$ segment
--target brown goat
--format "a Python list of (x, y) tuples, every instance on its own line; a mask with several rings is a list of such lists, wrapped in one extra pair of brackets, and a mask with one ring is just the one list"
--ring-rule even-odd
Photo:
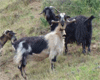
[(1, 52), (3, 47), (8, 40), (11, 40), (12, 37), (15, 33), (14, 32), (10, 30), (6, 30), (6, 32), (5, 30), (0, 38), (0, 54)]

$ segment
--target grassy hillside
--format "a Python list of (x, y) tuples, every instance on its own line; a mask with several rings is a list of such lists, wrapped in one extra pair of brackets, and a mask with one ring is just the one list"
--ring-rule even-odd
[[(64, 12), (72, 17), (79, 15), (83, 15), (88, 17), (92, 15), (94, 15), (96, 18), (92, 21), (93, 25), (93, 32), (91, 49), (91, 53), (88, 55), (84, 55), (80, 52), (82, 51), (81, 46), (77, 46), (76, 44), (69, 44), (68, 46), (70, 55), (63, 56), (59, 56), (58, 61), (57, 59), (56, 67), (54, 72), (51, 72), (49, 68), (50, 64), (49, 65), (49, 60), (48, 58), (43, 61), (38, 62), (34, 61), (30, 61), (27, 65), (26, 71), (27, 73), (28, 80), (72, 80), (99, 80), (100, 78), (100, 31), (99, 33), (100, 29), (100, 0), (1, 0), (0, 3), (0, 35), (2, 35), (3, 31), (7, 30), (5, 29), (10, 29), (17, 33), (16, 35), (18, 39), (22, 37), (28, 36), (32, 36), (43, 35), (49, 32), (50, 32), (50, 28), (44, 17), (42, 15), (38, 15), (42, 10), (45, 6), (48, 6), (52, 5), (62, 12)], [(13, 62), (14, 51), (11, 45), (11, 41), (7, 42), (3, 49), (2, 54), (0, 54), (0, 80), (23, 80), (17, 67)]]

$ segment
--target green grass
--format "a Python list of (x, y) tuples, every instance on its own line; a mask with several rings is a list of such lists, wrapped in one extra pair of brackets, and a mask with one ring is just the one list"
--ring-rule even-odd
[[(46, 61), (35, 64), (35, 66), (33, 66), (34, 68), (27, 66), (29, 67), (28, 70), (29, 74), (28, 75), (30, 80), (32, 80), (34, 78), (36, 80), (40, 79), (43, 80), (98, 80), (100, 79), (99, 74), (100, 76), (100, 60), (98, 60), (100, 57), (96, 56), (95, 57), (88, 55), (87, 56), (81, 55), (80, 57), (74, 56), (63, 56), (59, 59), (58, 60), (56, 64), (56, 70), (53, 72), (51, 72), (48, 70), (49, 66), (50, 65), (46, 64), (46, 62), (49, 63)], [(71, 59), (67, 57), (71, 57), (73, 59)], [(60, 59), (63, 59), (61, 62)], [(41, 68), (40, 66), (41, 64)]]
[[(48, 1), (44, 0), (43, 0), (44, 2), (43, 3), (43, 7), (52, 5), (53, 6), (57, 7), (56, 8), (62, 12), (64, 12), (68, 15), (72, 16), (81, 15), (85, 15), (90, 16), (88, 15), (93, 15), (100, 18), (99, 13), (98, 13), (100, 10), (100, 4), (99, 6), (100, 1), (98, 0), (46, 0)], [(60, 4), (60, 8), (59, 6)]]
[[(41, 2), (38, 0), (32, 0), (32, 2), (29, 2), (29, 0), (22, 0), (24, 1), (16, 0), (3, 0), (5, 1), (0, 1), (0, 36), (6, 29), (10, 29), (17, 33), (16, 35), (18, 39), (22, 37), (31, 36), (45, 35), (46, 33), (50, 32), (50, 28), (43, 15), (38, 15), (42, 10), (45, 6), (50, 6), (50, 5), (54, 6), (59, 10), (62, 12), (64, 12), (72, 17), (79, 15), (83, 15), (88, 17), (92, 15), (96, 16), (98, 18), (96, 18), (92, 21), (93, 25), (93, 29), (92, 44), (91, 46), (92, 50), (90, 54), (88, 55), (83, 55), (81, 46), (80, 47), (75, 44), (69, 44), (68, 47), (70, 55), (62, 56), (64, 55), (59, 56), (55, 65), (56, 65), (55, 71), (53, 73), (50, 69), (50, 63), (48, 58), (43, 61), (38, 62), (32, 61), (28, 62), (26, 68), (27, 76), (29, 80), (73, 80), (100, 80), (100, 34), (100, 26), (100, 17), (99, 13), (100, 9), (100, 4), (99, 6), (100, 1), (98, 0), (91, 0), (88, 2), (89, 0), (62, 0), (62, 3), (61, 0), (46, 0), (42, 0)], [(18, 68), (17, 70), (17, 65), (14, 64), (12, 60), (14, 55), (14, 51), (11, 45), (11, 43), (9, 40), (4, 47), (3, 49), (2, 56), (0, 56), (0, 74), (1, 80), (3, 79), (4, 80), (23, 80), (23, 79), (20, 75)], [(93, 45), (96, 45), (96, 47), (93, 47)], [(38, 1), (37, 2), (37, 3), (34, 2)]]

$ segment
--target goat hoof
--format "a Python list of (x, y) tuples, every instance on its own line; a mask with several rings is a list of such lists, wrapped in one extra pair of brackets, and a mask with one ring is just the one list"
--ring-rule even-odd
[(88, 48), (88, 52), (91, 52), (90, 48), (89, 50)]
[(65, 50), (64, 55), (67, 55), (67, 52), (69, 51)]
[(67, 55), (67, 53), (64, 53), (64, 55)]
[(18, 66), (18, 69), (20, 69), (22, 68)]
[(27, 80), (27, 77), (24, 77), (25, 80)]
[(84, 49), (82, 52), (85, 56), (86, 52)]
[(86, 51), (88, 52), (88, 55), (90, 55), (91, 50)]

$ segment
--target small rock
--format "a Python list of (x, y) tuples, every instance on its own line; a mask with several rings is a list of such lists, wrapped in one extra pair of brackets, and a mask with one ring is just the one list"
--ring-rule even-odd
[(75, 74), (75, 72), (73, 71), (70, 73)]
[(100, 68), (100, 66), (97, 67)]
[(69, 75), (69, 73), (66, 74)]
[(95, 45), (93, 45), (93, 49), (96, 49), (97, 46)]
[(77, 68), (77, 72), (80, 72), (79, 68), (78, 70)]

